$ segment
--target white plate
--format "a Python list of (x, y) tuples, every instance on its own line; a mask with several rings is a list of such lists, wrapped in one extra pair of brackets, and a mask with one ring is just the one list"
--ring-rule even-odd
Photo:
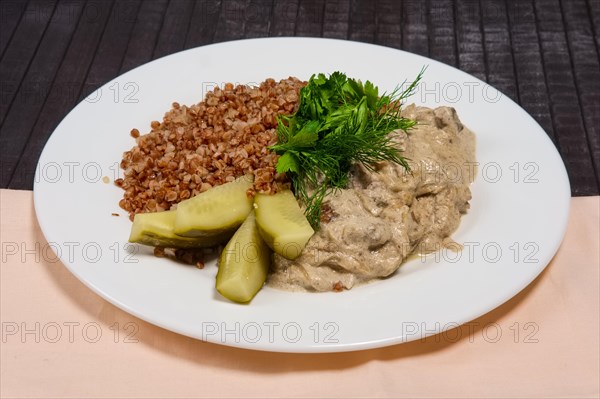
[[(300, 38), (279, 38), (235, 41), (188, 50), (149, 63), (112, 80), (73, 109), (49, 139), (39, 161), (34, 191), (36, 213), (46, 238), (68, 269), (91, 289), (120, 308), (151, 323), (182, 334), (212, 342), (258, 350), (294, 352), (326, 352), (359, 350), (401, 343), (446, 330), (472, 320), (504, 303), (528, 285), (546, 266), (559, 247), (566, 228), (570, 199), (569, 181), (561, 158), (542, 128), (518, 105), (480, 80), (451, 67), (423, 57), (393, 49), (348, 41)], [(225, 82), (257, 83), (269, 77), (279, 79), (291, 76), (307, 79), (315, 72), (343, 71), (350, 76), (371, 81), (388, 91), (405, 80), (414, 78), (424, 65), (428, 66), (423, 83), (411, 101), (430, 106), (453, 105), (463, 122), (477, 134), (478, 170), (470, 210), (453, 238), (467, 247), (462, 253), (445, 252), (406, 263), (394, 277), (342, 293), (287, 293), (265, 287), (247, 307), (222, 300), (214, 290), (215, 263), (201, 270), (153, 257), (147, 249), (126, 244), (131, 223), (118, 205), (123, 191), (102, 181), (103, 175), (115, 180), (122, 152), (135, 145), (128, 132), (135, 127), (146, 133), (151, 120), (160, 120), (174, 100), (186, 105), (200, 101), (208, 89)]]

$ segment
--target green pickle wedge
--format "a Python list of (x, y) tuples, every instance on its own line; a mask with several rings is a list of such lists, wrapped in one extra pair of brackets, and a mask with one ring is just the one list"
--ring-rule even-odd
[(141, 213), (135, 215), (129, 238), (129, 242), (152, 246), (156, 246), (172, 248), (201, 248), (214, 246), (226, 242), (231, 236), (233, 232), (221, 232), (213, 234), (208, 234), (198, 237), (185, 237), (179, 236), (174, 233), (174, 229), (176, 217), (176, 210), (148, 213)]
[(269, 268), (271, 253), (270, 249), (262, 239), (257, 228), (255, 216), (252, 211), (225, 247), (221, 255), (216, 280), (216, 290), (226, 298), (235, 302), (246, 303), (250, 301), (262, 287), (266, 279)]
[(194, 197), (178, 203), (177, 208), (174, 233), (181, 236), (192, 237), (210, 236), (219, 233), (233, 232), (236, 228), (242, 224), (252, 209), (252, 198), (247, 197), (247, 190), (253, 186), (253, 175), (246, 175), (235, 180), (235, 181), (214, 187)]
[(255, 194), (255, 207), (256, 219), (259, 231), (263, 239), (274, 252), (288, 259), (292, 260), (298, 257), (308, 241), (314, 233), (314, 231), (300, 208), (296, 199), (290, 190), (283, 190), (273, 195), (261, 194)]

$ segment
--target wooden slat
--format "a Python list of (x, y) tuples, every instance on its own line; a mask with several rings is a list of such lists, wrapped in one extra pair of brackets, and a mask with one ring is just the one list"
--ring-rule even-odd
[(318, 37), (322, 36), (324, 16), (325, 0), (300, 0), (299, 7), (296, 23), (296, 35), (299, 36)]
[(572, 60), (572, 67), (574, 75), (586, 132), (596, 176), (596, 181), (600, 185), (599, 175), (600, 169), (600, 66), (599, 55), (594, 42), (593, 28), (588, 17), (588, 10), (585, 0), (562, 0), (562, 12), (566, 25), (567, 40)]
[(480, 21), (481, 16), (479, 4), (478, 0), (456, 0), (456, 8), (455, 13), (456, 17), (457, 37), (457, 44), (459, 56), (458, 63), (458, 67), (462, 70), (473, 75), (482, 80), (486, 81), (487, 77), (486, 72), (486, 64), (483, 46), (483, 36)]
[(86, 76), (95, 54), (112, 8), (112, 1), (97, 3), (87, 3), (85, 6), (70, 44), (57, 73), (47, 98), (40, 112), (23, 153), (29, 155), (20, 158), (9, 184), (8, 188), (32, 189), (36, 164), (40, 154), (49, 136), (61, 120), (77, 103)]
[(245, 9), (244, 15), (245, 19), (244, 34), (244, 38), (251, 38), (268, 37), (270, 29), (273, 6), (273, 2), (270, 0), (250, 0)]
[(496, 88), (518, 103), (518, 91), (516, 79), (516, 72), (513, 60), (511, 45), (511, 40), (509, 32), (508, 25), (506, 5), (504, 0), (492, 0), (481, 3), (482, 22), (484, 37), (484, 46), (488, 68), (488, 83)]
[(270, 29), (270, 36), (295, 36), (297, 14), (299, 9), (298, 4), (299, 0), (292, 0), (290, 1), (274, 1), (273, 7), (272, 18)]
[(32, 60), (53, 13), (56, 1), (36, 0), (32, 0), (28, 5), (24, 13), (10, 43), (7, 48), (4, 55), (0, 61), (0, 127), (5, 118), (9, 108), (15, 97), (31, 61)]
[(128, 71), (151, 60), (153, 55), (154, 49), (162, 26), (163, 20), (168, 4), (168, 0), (154, 0), (152, 1), (144, 1), (139, 9), (123, 62), (120, 73)]
[(245, 27), (245, 19), (246, 1), (242, 0), (227, 0), (222, 3), (214, 40), (215, 42), (219, 42), (239, 39), (243, 38), (243, 35)]
[(185, 48), (187, 49), (208, 44), (213, 43), (222, 4), (222, 1), (218, 0), (204, 0), (202, 1), (196, 2), (194, 9), (185, 43)]
[(184, 46), (194, 8), (194, 2), (191, 0), (170, 0), (167, 10), (163, 20), (162, 26), (153, 55), (154, 59), (162, 57), (182, 50)]
[(429, 53), (430, 57), (449, 65), (456, 66), (457, 62), (456, 32), (454, 5), (452, 0), (429, 0), (429, 14), (428, 18), (429, 34)]
[(379, 0), (376, 4), (376, 43), (394, 48), (402, 48), (402, 8), (396, 0)]
[(589, 18), (591, 20), (593, 31), (593, 35), (597, 51), (600, 52), (600, 0), (586, 0)]
[(559, 2), (555, 0), (536, 0), (535, 4), (542, 54), (546, 72), (546, 76), (552, 115), (556, 136), (573, 185), (573, 193), (587, 195), (598, 195), (598, 184), (596, 180), (579, 104), (579, 100), (571, 66), (571, 58), (568, 49)]
[(348, 37), (349, 24), (350, 6), (350, 0), (326, 0), (324, 11), (324, 19), (323, 23), (322, 36), (326, 38), (347, 39)]
[(349, 37), (351, 40), (371, 43), (376, 43), (377, 22), (376, 11), (376, 2), (368, 2), (353, 0), (351, 3), (349, 30), (350, 30)]
[(0, 3), (0, 21), (3, 21), (0, 25), (0, 58), (1, 58), (17, 26), (20, 21), (27, 4), (27, 0), (8, 0)]
[[(85, 99), (89, 95), (97, 89), (112, 79), (118, 76), (121, 68), (128, 45), (131, 34), (141, 2), (141, 0), (120, 0), (115, 2), (108, 20), (106, 24), (104, 33), (100, 42), (93, 61), (85, 81), (82, 92), (80, 96), (80, 101)], [(101, 93), (104, 95), (111, 95), (115, 96), (115, 101), (123, 101), (116, 88), (112, 93)]]
[(539, 39), (535, 23), (535, 15), (532, 3), (527, 1), (507, 2), (508, 14), (509, 32), (511, 36), (512, 51), (515, 62), (520, 104), (526, 111), (530, 113), (546, 132), (556, 145), (556, 139), (548, 102), (548, 94), (545, 82), (545, 73), (542, 61)]
[(4, 121), (0, 135), (0, 152), (2, 161), (1, 186), (7, 186), (19, 159), (22, 155), (29, 156), (23, 152), (38, 115), (42, 108), (81, 14), (84, 4), (68, 3), (63, 1), (58, 3), (38, 49), (29, 67), (21, 85), (18, 94), (15, 98)]
[(429, 45), (428, 41), (429, 34), (428, 30), (427, 17), (428, 12), (427, 7), (427, 3), (423, 1), (402, 1), (403, 26), (402, 41), (402, 48), (407, 51), (425, 56), (429, 56)]

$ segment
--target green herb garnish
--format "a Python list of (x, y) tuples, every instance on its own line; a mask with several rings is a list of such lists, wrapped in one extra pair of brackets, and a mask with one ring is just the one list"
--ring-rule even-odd
[(405, 90), (398, 88), (391, 93), (379, 96), (378, 88), (368, 81), (363, 85), (361, 81), (349, 78), (344, 73), (336, 72), (327, 77), (323, 74), (313, 75), (306, 86), (301, 89), (299, 110), (292, 116), (280, 116), (277, 129), (278, 143), (268, 148), (280, 155), (276, 168), (278, 173), (286, 173), (292, 182), (296, 197), (302, 200), (306, 207), (305, 215), (313, 228), (318, 229), (320, 222), (321, 205), (325, 197), (333, 190), (345, 187), (348, 181), (351, 165), (358, 161), (371, 171), (379, 161), (396, 162), (409, 171), (409, 165), (396, 147), (391, 132), (398, 129), (406, 130), (416, 125), (415, 121), (400, 116), (400, 106), (402, 101), (413, 93), (424, 72), (424, 68)]

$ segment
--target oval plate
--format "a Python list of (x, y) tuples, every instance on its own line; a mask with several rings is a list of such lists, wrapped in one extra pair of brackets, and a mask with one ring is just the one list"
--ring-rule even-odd
[[(155, 325), (205, 341), (257, 350), (292, 352), (330, 352), (366, 349), (406, 342), (468, 322), (497, 307), (526, 287), (545, 267), (558, 249), (566, 228), (571, 192), (563, 162), (546, 133), (523, 109), (489, 85), (461, 71), (427, 58), (385, 47), (347, 41), (301, 38), (271, 38), (228, 42), (185, 51), (148, 63), (111, 81), (76, 106), (58, 126), (47, 143), (39, 161), (34, 188), (35, 208), (43, 233), (66, 267), (93, 291), (120, 308)], [(126, 243), (131, 223), (118, 205), (123, 190), (104, 182), (118, 177), (121, 154), (135, 144), (128, 132), (135, 127), (145, 134), (152, 120), (160, 120), (174, 101), (184, 104), (199, 103), (207, 91), (226, 82), (256, 84), (270, 77), (278, 80), (292, 75), (307, 80), (313, 73), (341, 71), (349, 76), (371, 81), (387, 92), (416, 76), (423, 66), (428, 66), (424, 79), (411, 101), (428, 106), (449, 105), (455, 107), (463, 123), (477, 134), (477, 164), (471, 208), (452, 238), (466, 247), (461, 253), (445, 251), (407, 262), (390, 278), (340, 293), (289, 293), (265, 287), (249, 305), (236, 305), (221, 298), (214, 289), (216, 270), (214, 259), (202, 270), (154, 257), (150, 250)]]

